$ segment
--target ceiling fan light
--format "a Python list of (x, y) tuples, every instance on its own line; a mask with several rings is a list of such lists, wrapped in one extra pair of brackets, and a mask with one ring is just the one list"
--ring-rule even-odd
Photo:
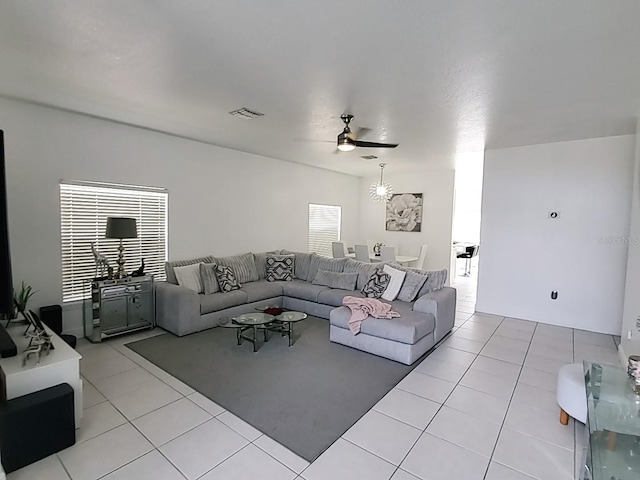
[(354, 150), (356, 146), (354, 141), (344, 132), (338, 135), (337, 142), (337, 146), (338, 150), (346, 152)]
[(345, 152), (352, 151), (355, 149), (355, 145), (346, 143), (347, 144), (339, 144), (337, 148), (338, 148), (338, 150)]

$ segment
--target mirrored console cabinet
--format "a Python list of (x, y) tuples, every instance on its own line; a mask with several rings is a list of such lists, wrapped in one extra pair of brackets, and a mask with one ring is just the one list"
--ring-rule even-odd
[(84, 310), (84, 333), (86, 338), (93, 342), (99, 342), (104, 338), (146, 328), (155, 328), (155, 306), (153, 282), (153, 275), (147, 275), (139, 277), (127, 277), (120, 279), (114, 279), (95, 281), (91, 282), (91, 297), (85, 301)]

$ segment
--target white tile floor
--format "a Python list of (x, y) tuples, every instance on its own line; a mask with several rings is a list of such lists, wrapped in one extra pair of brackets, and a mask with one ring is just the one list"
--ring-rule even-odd
[(583, 425), (572, 422), (566, 427), (559, 425), (555, 393), (557, 371), (563, 364), (588, 358), (608, 363), (618, 363), (614, 337), (502, 317), (474, 314), (475, 294), (474, 278), (457, 277), (458, 305), (455, 329), (451, 336), (312, 464), (301, 458), (125, 347), (123, 343), (163, 332), (159, 330), (126, 336), (97, 345), (81, 341), (78, 348), (82, 355), (81, 370), (84, 380), (85, 411), (76, 445), (7, 476), (9, 480), (126, 480), (242, 479), (299, 480), (475, 480), (573, 480), (580, 460)]

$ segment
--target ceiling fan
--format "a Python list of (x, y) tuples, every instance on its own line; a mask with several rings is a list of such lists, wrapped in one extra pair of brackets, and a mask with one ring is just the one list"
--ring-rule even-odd
[[(393, 144), (362, 141), (356, 139), (349, 126), (349, 125), (354, 115), (344, 114), (340, 116), (345, 125), (345, 127), (337, 138), (337, 147), (339, 151), (353, 151), (356, 147), (377, 148), (396, 148), (399, 144)], [(361, 129), (360, 132), (361, 132), (369, 129)]]

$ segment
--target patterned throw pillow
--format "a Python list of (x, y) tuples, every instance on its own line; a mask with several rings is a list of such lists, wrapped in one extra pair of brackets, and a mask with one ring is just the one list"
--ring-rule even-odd
[(386, 289), (389, 284), (391, 280), (391, 276), (383, 271), (382, 269), (377, 269), (371, 276), (362, 289), (361, 292), (363, 294), (367, 297), (374, 298), (380, 298)]
[(219, 265), (215, 265), (214, 270), (221, 292), (228, 292), (242, 288), (240, 284), (237, 280), (235, 275), (233, 269), (227, 266)]
[(295, 255), (292, 254), (288, 255), (268, 255), (266, 259), (266, 279), (271, 282), (276, 281), (292, 281), (294, 272), (294, 263)]

